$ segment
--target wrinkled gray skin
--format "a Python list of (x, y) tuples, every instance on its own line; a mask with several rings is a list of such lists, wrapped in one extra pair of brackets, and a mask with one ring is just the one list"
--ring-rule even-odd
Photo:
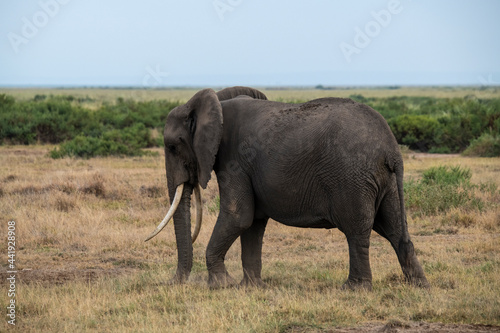
[(264, 285), (261, 277), (263, 236), (269, 217), (288, 226), (312, 228), (337, 228), (345, 234), (348, 242), (350, 262), (349, 277), (342, 288), (371, 288), (372, 276), (369, 261), (369, 242), (372, 229), (387, 239), (395, 250), (406, 279), (412, 284), (427, 287), (428, 283), (417, 259), (408, 233), (403, 197), (403, 162), (397, 143), (386, 122), (379, 113), (367, 106), (348, 99), (324, 98), (301, 104), (288, 104), (270, 101), (259, 91), (244, 87), (231, 87), (218, 92), (208, 89), (199, 91), (187, 103), (172, 110), (167, 119), (164, 132), (165, 154), (168, 185), (171, 201), (177, 185), (185, 184), (182, 200), (174, 216), (175, 231), (178, 250), (178, 266), (173, 282), (183, 283), (188, 279), (192, 266), (192, 250), (189, 206), (192, 190), (198, 183), (205, 189), (212, 170), (216, 172), (220, 193), (220, 212), (206, 251), (206, 260), (210, 286), (217, 287), (235, 283), (227, 272), (224, 262), (226, 253), (235, 240), (240, 237), (242, 251), (241, 256), (244, 275), (242, 285)]

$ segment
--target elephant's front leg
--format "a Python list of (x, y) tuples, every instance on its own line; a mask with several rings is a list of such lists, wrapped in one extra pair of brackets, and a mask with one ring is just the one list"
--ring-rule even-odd
[(228, 200), (224, 200), (227, 196), (223, 196), (221, 192), (221, 208), (220, 213), (207, 248), (206, 257), (207, 267), (209, 275), (208, 283), (212, 288), (225, 287), (236, 283), (230, 276), (225, 268), (224, 260), (227, 252), (236, 239), (252, 226), (253, 218), (253, 197), (243, 198), (240, 193), (238, 201), (238, 196), (229, 196)]
[(244, 276), (241, 282), (241, 286), (254, 286), (265, 287), (265, 283), (263, 282), (261, 277), (262, 261), (262, 252), (263, 238), (268, 219), (258, 219), (254, 220), (252, 226), (241, 235), (241, 256)]

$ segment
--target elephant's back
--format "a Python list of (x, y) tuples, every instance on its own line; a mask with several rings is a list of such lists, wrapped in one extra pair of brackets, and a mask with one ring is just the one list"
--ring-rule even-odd
[(232, 138), (239, 142), (249, 141), (256, 142), (259, 148), (268, 156), (281, 156), (286, 160), (290, 155), (294, 158), (307, 156), (319, 153), (341, 156), (350, 160), (358, 158), (370, 160), (384, 158), (398, 150), (398, 145), (385, 119), (376, 111), (370, 107), (347, 98), (322, 98), (299, 104), (291, 104), (272, 101), (247, 99), (233, 100), (224, 107), (224, 121), (226, 129), (232, 133)]
[(303, 104), (302, 108), (307, 109), (311, 109), (312, 106), (319, 105), (323, 108), (328, 115), (330, 120), (329, 124), (337, 127), (346, 126), (351, 126), (353, 130), (364, 130), (370, 132), (375, 131), (384, 132), (390, 129), (385, 119), (375, 110), (369, 106), (355, 101), (349, 98), (321, 98)]
[(366, 139), (369, 143), (379, 139), (382, 142), (394, 144), (396, 143), (395, 139), (386, 120), (382, 116), (382, 115), (369, 106), (361, 103), (356, 102), (350, 99), (340, 98), (327, 98), (323, 102), (328, 105), (330, 124), (337, 130), (341, 131), (346, 137), (346, 139), (352, 141), (353, 136), (359, 140)]
[(327, 105), (328, 113), (328, 120), (326, 122), (328, 129), (328, 135), (333, 145), (329, 146), (330, 154), (339, 156), (341, 160), (352, 165), (353, 164), (367, 172), (376, 172), (381, 169), (385, 169), (387, 165), (388, 161), (395, 161), (389, 164), (399, 163), (403, 161), (400, 153), (398, 144), (387, 122), (382, 115), (367, 105), (344, 98), (326, 98), (320, 100), (323, 105)]
[(337, 149), (360, 152), (365, 151), (370, 156), (373, 148), (379, 146), (384, 149), (391, 149), (397, 147), (397, 143), (385, 119), (376, 111), (367, 105), (356, 102), (348, 98), (321, 98), (301, 104), (291, 105), (286, 104), (275, 112), (275, 117), (281, 120), (281, 127), (287, 128), (286, 132), (293, 136), (297, 135), (317, 142), (328, 141), (332, 149)]

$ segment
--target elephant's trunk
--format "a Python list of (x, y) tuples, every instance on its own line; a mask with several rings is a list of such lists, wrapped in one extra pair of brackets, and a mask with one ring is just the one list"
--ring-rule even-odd
[[(196, 223), (193, 235), (191, 237), (191, 219), (190, 208), (191, 196), (193, 188), (190, 184), (181, 184), (176, 188), (170, 208), (167, 214), (163, 220), (154, 231), (145, 241), (147, 241), (156, 236), (168, 223), (173, 217), (178, 253), (178, 265), (176, 275), (173, 279), (179, 282), (184, 282), (189, 276), (192, 267), (193, 251), (192, 243), (196, 240), (200, 230), (202, 221), (202, 209), (201, 192), (198, 184), (194, 189), (195, 195)], [(172, 192), (170, 196), (172, 199)]]
[(191, 185), (185, 184), (180, 203), (174, 215), (174, 225), (176, 240), (178, 255), (178, 260), (177, 271), (174, 280), (181, 282), (186, 281), (191, 271), (193, 258), (193, 250), (191, 232), (191, 223), (190, 206), (191, 196), (193, 189)]

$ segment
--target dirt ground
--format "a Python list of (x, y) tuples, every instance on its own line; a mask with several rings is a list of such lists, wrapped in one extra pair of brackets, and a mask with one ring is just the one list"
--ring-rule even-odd
[[(16, 281), (22, 284), (36, 284), (44, 286), (59, 285), (72, 281), (87, 282), (92, 282), (102, 277), (113, 277), (131, 273), (133, 269), (119, 268), (107, 269), (98, 268), (94, 269), (28, 269), (16, 272)], [(0, 272), (0, 286), (7, 285), (8, 282), (6, 278), (11, 274), (5, 272)]]
[[(430, 323), (414, 323), (408, 324), (397, 322), (390, 322), (386, 324), (373, 324), (351, 328), (336, 328), (332, 330), (324, 331), (325, 332), (337, 333), (359, 332), (364, 333), (370, 332), (393, 333), (401, 332), (414, 333), (422, 332), (431, 333), (458, 333), (462, 332), (466, 333), (471, 332), (500, 332), (500, 327), (487, 325), (464, 325), (452, 324)], [(302, 332), (298, 331), (292, 330), (288, 332)]]

